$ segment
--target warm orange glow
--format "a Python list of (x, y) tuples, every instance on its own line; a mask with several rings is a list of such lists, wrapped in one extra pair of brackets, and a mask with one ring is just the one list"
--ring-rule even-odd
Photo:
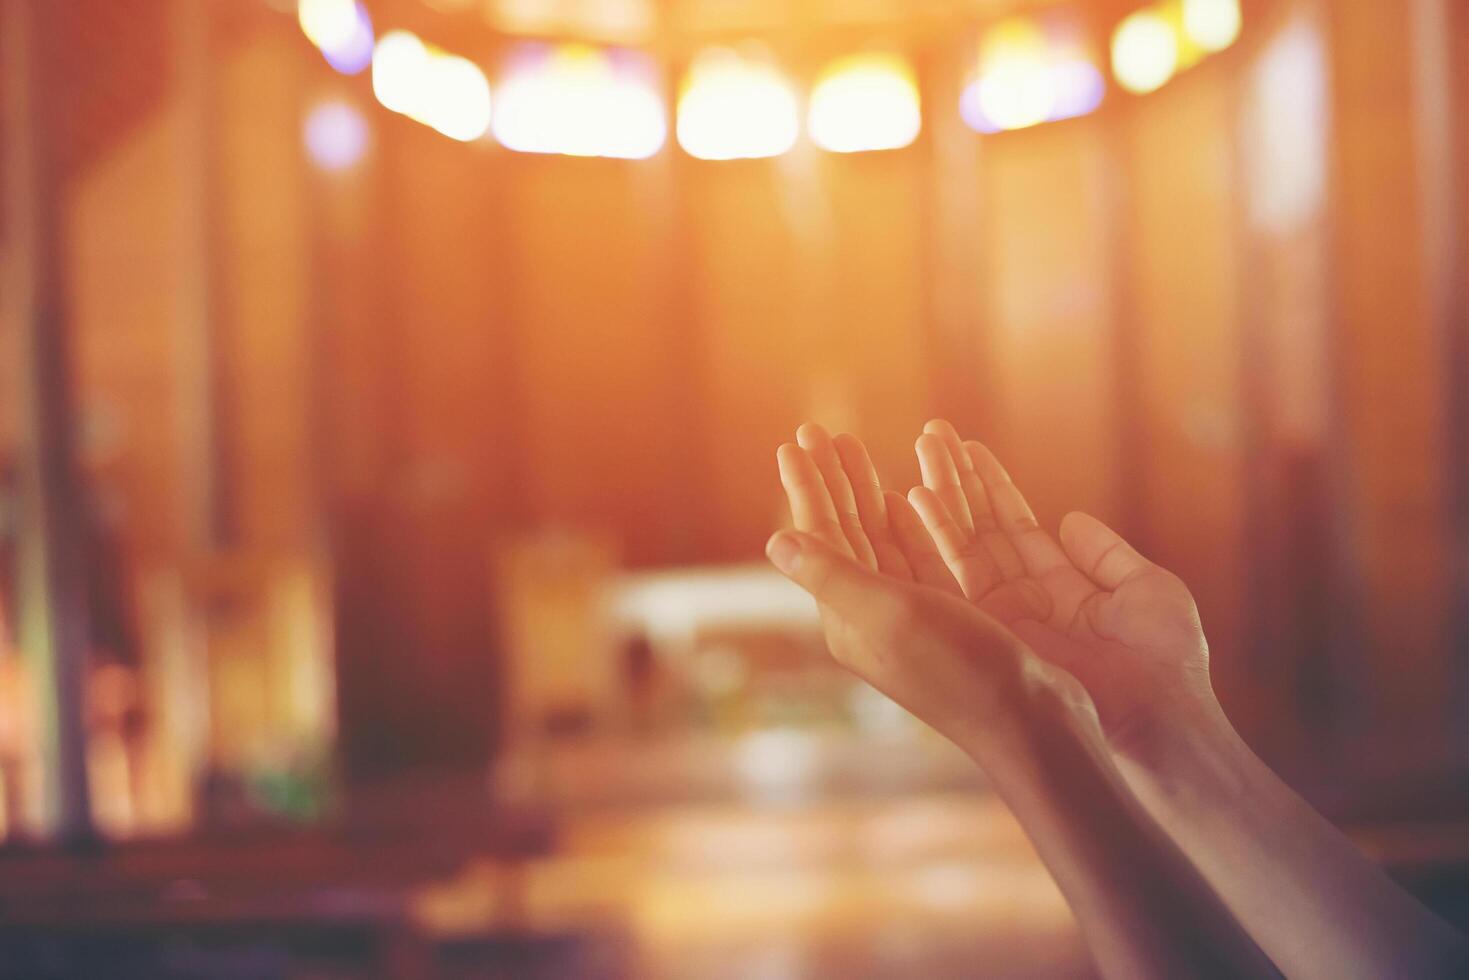
[(587, 45), (564, 45), (553, 48), (538, 46), (526, 48), (500, 87), (493, 133), (505, 147), (522, 152), (637, 159), (649, 157), (660, 149), (667, 134), (664, 107), (652, 80), (653, 70), (642, 58), (625, 53), (615, 55)]
[(1133, 14), (1121, 22), (1114, 34), (1112, 44), (1112, 62), (1114, 76), (1122, 87), (1136, 94), (1145, 94), (1156, 90), (1168, 82), (1179, 68), (1180, 57), (1179, 40), (1174, 28), (1164, 16), (1153, 10), (1144, 10)]
[(920, 97), (912, 68), (904, 58), (895, 54), (862, 54), (839, 59), (826, 68), (812, 92), (808, 116), (809, 133), (817, 145), (834, 152), (855, 152), (901, 148), (913, 142), (921, 128)]
[(471, 141), (483, 135), (489, 127), (491, 116), (490, 90), (483, 72), (467, 59), (449, 54), (426, 44), (408, 31), (393, 31), (379, 39), (374, 52), (372, 75), (374, 94), (383, 106), (426, 125), (451, 138), (462, 141)]
[(783, 154), (792, 148), (800, 131), (796, 97), (788, 81), (774, 66), (763, 60), (746, 57), (730, 49), (715, 49), (702, 53), (690, 66), (677, 106), (677, 135), (680, 146), (693, 157), (711, 160), (769, 157)]

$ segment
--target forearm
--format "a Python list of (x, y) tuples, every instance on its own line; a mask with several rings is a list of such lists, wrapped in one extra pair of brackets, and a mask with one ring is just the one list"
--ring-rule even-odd
[(976, 754), (1031, 839), (1072, 908), (1101, 973), (1108, 977), (1226, 977), (1277, 976), (1275, 969), (1233, 919), (1196, 870), (1132, 796), (1110, 759), (1081, 731), (1073, 714), (1039, 712), (998, 760), (994, 751)]
[(1167, 728), (1168, 735), (1152, 741), (1148, 757), (1123, 763), (1124, 773), (1143, 804), (1190, 858), (1264, 952), (1293, 980), (1344, 980), (1390, 976), (1445, 977), (1464, 967), (1464, 938), (1418, 903), (1273, 773), (1240, 739), (1221, 712), (1211, 706)]

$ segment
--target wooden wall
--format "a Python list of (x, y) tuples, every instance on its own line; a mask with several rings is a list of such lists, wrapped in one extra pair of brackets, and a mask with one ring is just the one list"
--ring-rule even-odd
[[(224, 547), (269, 553), (329, 548), (335, 563), (343, 713), (351, 756), (363, 769), (483, 757), (496, 727), (491, 556), (504, 541), (551, 527), (604, 535), (633, 567), (753, 559), (783, 513), (772, 452), (806, 417), (865, 435), (885, 476), (902, 489), (916, 479), (910, 442), (925, 419), (942, 411), (997, 447), (1047, 522), (1086, 508), (1118, 524), (1197, 589), (1229, 706), (1271, 744), (1295, 746), (1302, 729), (1328, 733), (1330, 746), (1385, 726), (1412, 744), (1444, 747), (1457, 669), (1449, 651), (1451, 597), (1465, 574), (1451, 547), (1456, 442), (1444, 313), (1423, 278), (1445, 246), (1424, 231), (1448, 200), (1420, 175), (1433, 156), (1415, 23), (1429, 5), (1301, 3), (1283, 4), (1237, 47), (1142, 101), (1114, 94), (1091, 118), (983, 139), (966, 132), (945, 100), (929, 100), (924, 137), (906, 151), (845, 158), (803, 149), (778, 160), (708, 165), (671, 151), (643, 163), (532, 157), (454, 143), (367, 104), (364, 87), (334, 78), (286, 23), (226, 43), (203, 104), (183, 91), (90, 175), (73, 203), (73, 281), (86, 405), (124, 407), (115, 484), (128, 506), (130, 534), (164, 557), (202, 546), (195, 513), (210, 513)], [(1282, 226), (1259, 218), (1273, 183), (1252, 85), (1294, 16), (1319, 40), (1330, 128), (1323, 133), (1321, 200)], [(364, 103), (375, 146), (356, 172), (316, 174), (299, 150), (300, 118), (315, 99), (337, 91)], [(956, 78), (953, 57), (935, 49), (920, 60), (927, 83)], [(1447, 111), (1462, 124), (1469, 101), (1460, 93)]]

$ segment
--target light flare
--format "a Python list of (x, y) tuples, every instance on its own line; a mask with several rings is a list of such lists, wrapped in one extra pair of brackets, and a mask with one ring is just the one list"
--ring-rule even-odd
[(921, 128), (920, 96), (912, 67), (900, 55), (888, 53), (869, 53), (840, 58), (827, 67), (812, 91), (808, 113), (808, 128), (813, 142), (827, 151), (846, 153), (895, 149), (907, 146), (915, 140)]
[(1096, 109), (1104, 96), (1105, 84), (1099, 69), (1092, 63), (1084, 46), (1060, 30), (1046, 30), (1034, 19), (1019, 17), (1002, 21), (986, 32), (981, 43), (976, 74), (961, 95), (960, 112), (970, 127), (985, 133), (1026, 128), (1043, 123), (1084, 115)]
[(1180, 47), (1177, 33), (1166, 17), (1150, 9), (1136, 12), (1124, 19), (1118, 26), (1113, 36), (1111, 49), (1113, 73), (1121, 87), (1136, 94), (1147, 94), (1160, 88), (1174, 76), (1180, 65)]
[(1232, 45), (1239, 37), (1242, 27), (1242, 15), (1239, 0), (1183, 0), (1182, 13), (1182, 24), (1185, 35), (1198, 47), (1209, 52), (1221, 51)]
[(319, 50), (330, 65), (342, 74), (355, 75), (371, 64), (374, 50), (374, 34), (371, 20), (365, 7), (356, 0), (299, 0), (297, 7), (298, 22), (304, 34)]
[(677, 138), (681, 147), (692, 156), (709, 161), (772, 157), (787, 153), (796, 143), (800, 126), (797, 98), (789, 82), (775, 66), (762, 59), (747, 57), (731, 49), (718, 48), (701, 53), (689, 67), (677, 105)]
[(492, 117), (490, 88), (484, 74), (473, 62), (427, 44), (408, 31), (394, 31), (381, 37), (374, 51), (372, 80), (374, 95), (384, 107), (407, 116), (455, 140), (466, 142), (480, 138), (488, 130)]
[(500, 87), (494, 126), (495, 137), (507, 148), (521, 152), (629, 159), (648, 158), (659, 151), (665, 140), (667, 127), (663, 103), (654, 84), (655, 73), (648, 59), (630, 52), (613, 53), (586, 45), (570, 44), (557, 46), (531, 45), (523, 48)]

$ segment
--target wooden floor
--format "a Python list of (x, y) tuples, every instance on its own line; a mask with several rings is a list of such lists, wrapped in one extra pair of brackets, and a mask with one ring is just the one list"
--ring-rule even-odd
[[(983, 787), (802, 797), (780, 792), (753, 799), (712, 792), (678, 803), (650, 779), (646, 799), (614, 805), (602, 784), (591, 799), (544, 813), (476, 811), (466, 788), (391, 794), (401, 805), (375, 800), (371, 812), (400, 814), (384, 826), (122, 846), (82, 855), (0, 848), (0, 980), (184, 980), (509, 979), (518, 980), (939, 980), (964, 977), (1079, 978), (1093, 975), (1069, 910), (1007, 809)], [(1460, 925), (1469, 922), (1469, 838), (1457, 822), (1440, 826), (1383, 824), (1358, 832), (1360, 843)]]

